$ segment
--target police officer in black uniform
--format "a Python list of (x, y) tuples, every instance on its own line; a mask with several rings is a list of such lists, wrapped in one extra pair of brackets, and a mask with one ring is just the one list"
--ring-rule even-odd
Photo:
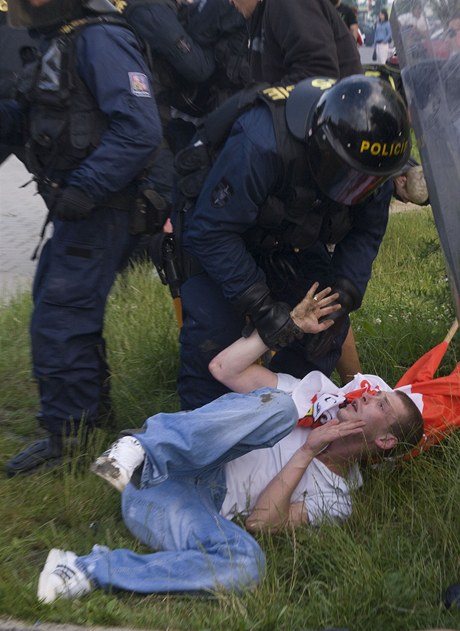
[(45, 430), (45, 438), (35, 442), (11, 459), (6, 466), (8, 476), (31, 471), (42, 464), (52, 465), (59, 462), (69, 437), (83, 436), (98, 423), (109, 402), (109, 373), (106, 360), (103, 327), (105, 304), (116, 274), (127, 258), (135, 242), (130, 233), (130, 209), (134, 206), (140, 178), (161, 140), (161, 127), (153, 94), (151, 78), (136, 36), (107, 0), (10, 0), (9, 17), (12, 26), (35, 30), (38, 53), (29, 57), (18, 82), (19, 98), (0, 104), (0, 139), (18, 145), (25, 136), (27, 164), (50, 211), (54, 232), (42, 250), (33, 285), (34, 308), (30, 327), (33, 369), (40, 393), (39, 425)]
[[(180, 334), (181, 360), (178, 388), (183, 408), (194, 408), (222, 395), (227, 390), (212, 378), (207, 367), (210, 359), (240, 336), (245, 322), (256, 329), (268, 347), (278, 351), (271, 362), (271, 369), (301, 377), (315, 368), (330, 376), (349, 327), (348, 313), (360, 307), (376, 256), (387, 225), (390, 178), (406, 162), (410, 149), (409, 125), (403, 102), (387, 83), (357, 74), (337, 82), (326, 78), (307, 79), (296, 86), (266, 88), (249, 103), (242, 103), (242, 94), (233, 100), (246, 112), (237, 118), (226, 141), (214, 157), (215, 141), (208, 142), (215, 130), (224, 127), (219, 109), (211, 115), (202, 130), (202, 139), (177, 159), (180, 189), (188, 196), (201, 154), (202, 164), (197, 174), (202, 173), (207, 156), (212, 164), (196, 200), (189, 199), (173, 222), (183, 247), (183, 282), (181, 289), (184, 323)], [(333, 314), (334, 326), (317, 336), (302, 336), (290, 317), (290, 311), (314, 280), (339, 292), (341, 310)], [(328, 245), (336, 244), (331, 256)]]

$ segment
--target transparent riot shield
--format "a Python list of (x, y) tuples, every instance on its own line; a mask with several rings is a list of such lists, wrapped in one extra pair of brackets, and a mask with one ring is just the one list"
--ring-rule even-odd
[(395, 0), (391, 14), (391, 24), (412, 123), (419, 148), (434, 217), (447, 264), (458, 317), (460, 318), (460, 96), (460, 0)]

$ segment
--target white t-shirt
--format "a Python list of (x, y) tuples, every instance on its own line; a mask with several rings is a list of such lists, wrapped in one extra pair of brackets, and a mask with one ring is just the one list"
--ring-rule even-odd
[[(252, 511), (260, 494), (305, 441), (311, 428), (295, 427), (292, 432), (272, 447), (253, 451), (230, 462), (225, 465), (227, 492), (221, 511), (224, 517), (231, 518), (239, 513), (248, 514)], [(346, 519), (351, 513), (352, 507), (350, 490), (362, 486), (362, 477), (356, 464), (351, 467), (346, 479), (334, 473), (315, 457), (308, 467), (291, 497), (291, 503), (304, 502), (309, 522), (315, 526), (325, 519)], [(354, 379), (343, 388), (339, 388), (319, 371), (313, 371), (301, 380), (285, 374), (278, 374), (278, 389), (291, 393), (300, 418), (311, 412), (315, 420), (321, 419), (324, 423), (335, 417), (338, 407), (345, 399), (344, 394), (360, 388), (365, 388), (371, 392), (380, 391), (391, 391), (390, 387), (378, 376), (357, 374)]]
[[(248, 514), (252, 511), (260, 494), (305, 441), (311, 428), (295, 427), (292, 432), (272, 447), (253, 451), (225, 464), (227, 492), (221, 511), (222, 515), (230, 519), (239, 513)], [(358, 468), (353, 468), (347, 480), (334, 473), (315, 457), (306, 470), (291, 497), (291, 503), (304, 502), (309, 522), (316, 526), (326, 518), (346, 519), (351, 513), (350, 487), (352, 483), (357, 488), (363, 483)]]

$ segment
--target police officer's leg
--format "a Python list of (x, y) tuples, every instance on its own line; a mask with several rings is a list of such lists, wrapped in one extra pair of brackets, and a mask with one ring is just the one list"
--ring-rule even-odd
[(350, 324), (346, 338), (342, 346), (341, 355), (336, 365), (336, 369), (343, 385), (351, 381), (356, 374), (362, 372), (362, 368), (352, 328)]
[(228, 388), (213, 378), (209, 372), (208, 367), (209, 361), (222, 350), (241, 336), (242, 323), (235, 313), (230, 303), (224, 299), (221, 291), (209, 277), (203, 272), (188, 279), (181, 287), (181, 294), (184, 322), (180, 335), (180, 366), (177, 384), (181, 401), (182, 409), (192, 409), (205, 404), (228, 392)]
[(103, 397), (108, 391), (108, 372), (102, 334), (104, 313), (107, 297), (118, 269), (132, 247), (132, 241), (128, 231), (128, 212), (99, 207), (85, 220), (70, 222), (55, 221), (53, 236), (45, 245), (38, 265), (33, 287), (34, 309), (30, 326), (34, 375), (38, 382), (41, 406), (39, 420), (41, 426), (50, 433), (48, 438), (34, 443), (7, 463), (7, 474), (12, 475), (33, 469), (43, 463), (56, 463), (61, 455), (63, 436), (76, 435), (82, 420), (90, 430), (97, 422)]

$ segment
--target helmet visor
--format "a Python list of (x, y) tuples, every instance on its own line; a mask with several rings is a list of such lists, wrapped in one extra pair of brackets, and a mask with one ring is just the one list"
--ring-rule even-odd
[(310, 166), (316, 182), (322, 192), (333, 201), (350, 206), (357, 204), (366, 199), (371, 193), (385, 182), (391, 176), (386, 174), (378, 175), (366, 173), (355, 169), (348, 164), (334, 151), (329, 147), (327, 142), (320, 148), (316, 138), (312, 138), (308, 144), (307, 153)]

